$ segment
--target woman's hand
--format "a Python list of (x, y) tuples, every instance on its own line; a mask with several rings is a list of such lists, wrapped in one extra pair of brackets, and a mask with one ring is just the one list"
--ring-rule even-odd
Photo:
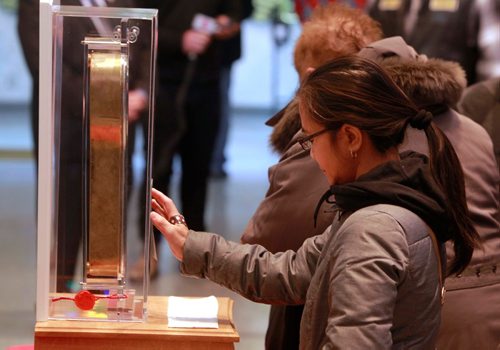
[(174, 255), (179, 261), (183, 261), (183, 250), (188, 232), (188, 228), (185, 224), (177, 223), (173, 224), (169, 222), (169, 218), (171, 218), (175, 215), (179, 215), (179, 212), (171, 199), (156, 189), (152, 189), (152, 207), (153, 211), (150, 214), (150, 218), (155, 227), (160, 231), (167, 240)]

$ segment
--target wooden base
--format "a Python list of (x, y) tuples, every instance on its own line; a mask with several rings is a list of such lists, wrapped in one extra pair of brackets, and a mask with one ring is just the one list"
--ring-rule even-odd
[(232, 318), (232, 311), (233, 301), (228, 298), (218, 298), (219, 308), (219, 329), (201, 329), (167, 328), (167, 297), (151, 296), (148, 299), (148, 310), (149, 314), (147, 322), (142, 323), (122, 322), (70, 321), (56, 320), (51, 320), (44, 322), (37, 322), (35, 328), (35, 350), (78, 350), (99, 349), (114, 350), (137, 349), (168, 350), (172, 349), (179, 350), (191, 350), (234, 349), (234, 343), (239, 341), (239, 336), (234, 326)]

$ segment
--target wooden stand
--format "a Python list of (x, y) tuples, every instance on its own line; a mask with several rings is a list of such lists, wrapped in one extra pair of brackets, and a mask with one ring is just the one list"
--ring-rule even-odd
[(167, 328), (167, 297), (149, 296), (148, 301), (148, 310), (149, 314), (147, 322), (141, 323), (117, 322), (71, 321), (50, 320), (46, 322), (37, 322), (35, 328), (35, 350), (86, 350), (90, 349), (95, 350), (99, 349), (114, 350), (136, 349), (168, 350), (172, 349), (179, 350), (191, 350), (234, 349), (234, 343), (239, 341), (239, 336), (233, 324), (232, 315), (233, 300), (226, 298), (218, 298), (219, 308), (218, 316), (219, 329), (195, 329)]

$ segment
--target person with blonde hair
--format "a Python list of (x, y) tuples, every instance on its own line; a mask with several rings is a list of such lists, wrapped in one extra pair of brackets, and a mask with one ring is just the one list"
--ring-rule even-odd
[(294, 67), (302, 79), (307, 73), (307, 69), (311, 67), (317, 67), (322, 64), (333, 58), (338, 57), (351, 53), (355, 53), (368, 44), (382, 38), (382, 31), (379, 23), (374, 20), (359, 9), (352, 8), (345, 5), (337, 4), (331, 4), (317, 7), (308, 21), (303, 24), (302, 31), (296, 43), (294, 50)]

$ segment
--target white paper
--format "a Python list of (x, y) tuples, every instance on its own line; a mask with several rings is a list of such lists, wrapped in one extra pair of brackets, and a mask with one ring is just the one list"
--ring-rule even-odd
[(168, 308), (167, 312), (168, 320), (168, 327), (177, 328), (218, 328), (218, 302), (216, 296), (211, 296), (203, 298), (193, 298), (175, 297), (171, 296), (168, 300)]

